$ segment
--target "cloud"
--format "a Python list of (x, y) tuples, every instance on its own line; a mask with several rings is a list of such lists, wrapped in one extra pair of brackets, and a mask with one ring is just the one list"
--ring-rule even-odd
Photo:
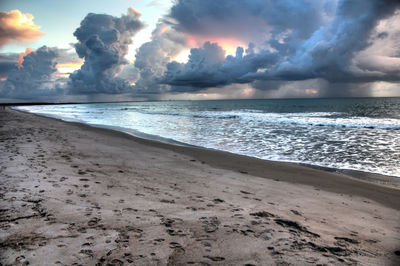
[(74, 94), (91, 94), (96, 93), (115, 94), (127, 92), (131, 90), (130, 84), (125, 80), (117, 77), (121, 67), (128, 63), (125, 57), (128, 52), (128, 45), (132, 43), (132, 38), (144, 25), (139, 19), (141, 14), (132, 8), (128, 8), (128, 15), (122, 15), (120, 18), (104, 14), (95, 14), (91, 13), (86, 16), (74, 33), (79, 42), (74, 46), (79, 57), (84, 59), (84, 63), (81, 68), (70, 75), (69, 88), (69, 93)]
[(366, 76), (380, 76), (385, 80), (389, 81), (392, 80), (394, 81), (399, 80), (400, 75), (399, 71), (400, 67), (400, 28), (396, 26), (400, 24), (400, 10), (397, 10), (394, 15), (380, 21), (372, 33), (368, 40), (369, 46), (364, 50), (355, 53), (351, 63), (352, 63), (354, 71)]
[[(164, 82), (170, 85), (183, 86), (187, 86), (189, 82), (192, 87), (210, 87), (214, 84), (222, 84), (227, 78), (222, 70), (222, 65), (225, 59), (225, 51), (216, 43), (205, 42), (202, 48), (192, 48), (189, 57), (189, 61), (185, 64), (180, 64), (176, 62), (169, 63), (167, 66), (167, 71), (165, 74)], [(174, 89), (179, 90), (179, 87)]]
[[(352, 93), (344, 84), (354, 84), (362, 82), (387, 81), (400, 81), (399, 61), (400, 50), (398, 46), (388, 55), (379, 54), (369, 57), (362, 53), (379, 40), (381, 48), (390, 35), (392, 44), (400, 39), (400, 35), (395, 33), (387, 26), (377, 26), (385, 20), (391, 20), (388, 25), (398, 20), (400, 2), (394, 0), (316, 1), (229, 1), (187, 0), (178, 2), (171, 9), (170, 16), (176, 21), (172, 25), (175, 30), (193, 35), (212, 36), (219, 34), (223, 37), (243, 38), (242, 33), (250, 35), (249, 39), (256, 35), (253, 29), (261, 35), (254, 38), (261, 46), (250, 44), (246, 53), (239, 47), (235, 56), (228, 56), (222, 60), (214, 61), (217, 55), (207, 56), (210, 51), (210, 42), (201, 48), (192, 49), (189, 61), (185, 64), (171, 62), (167, 64), (168, 70), (160, 82), (170, 85), (172, 90), (179, 91), (187, 90), (192, 91), (238, 83), (249, 83), (260, 89), (261, 81), (273, 81), (280, 86), (291, 81), (314, 80), (323, 80), (329, 84), (334, 83), (342, 84), (341, 86), (323, 85), (324, 91), (341, 87), (344, 92)], [(260, 36), (264, 38), (263, 42), (258, 40)], [(379, 52), (379, 48), (375, 48), (375, 52)], [(324, 95), (331, 95), (327, 91)], [(260, 26), (264, 31), (259, 31)]]
[(45, 34), (39, 30), (40, 26), (35, 25), (33, 21), (34, 16), (26, 12), (25, 14), (18, 10), (13, 10), (9, 12), (0, 12), (0, 46), (3, 46), (12, 41), (25, 42), (31, 42), (36, 40), (36, 39)]
[[(11, 86), (17, 84), (17, 79), (11, 77), (32, 74), (25, 66), (26, 59), (35, 56), (51, 67), (56, 60), (62, 73), (56, 72), (53, 67), (48, 68), (46, 78), (35, 80), (36, 88), (46, 88), (38, 94), (58, 92), (70, 97), (88, 95), (89, 99), (112, 97), (162, 98), (180, 94), (189, 98), (193, 95), (199, 98), (211, 96), (221, 98), (226, 94), (242, 97), (297, 97), (374, 96), (387, 88), (396, 91), (392, 84), (400, 83), (400, 30), (397, 26), (400, 22), (400, 2), (395, 0), (232, 0), (176, 0), (168, 14), (161, 18), (151, 36), (151, 41), (145, 43), (137, 49), (134, 63), (129, 65), (125, 57), (136, 32), (143, 28), (139, 13), (133, 9), (128, 9), (128, 14), (117, 17), (104, 14), (88, 14), (74, 33), (78, 41), (74, 46), (78, 59), (65, 51), (58, 50), (57, 55), (51, 60), (34, 52), (23, 54), (22, 68), (18, 70), (16, 66), (17, 55), (0, 55), (0, 77), (10, 76), (10, 80), (2, 82), (2, 92), (5, 96), (4, 83), (17, 95), (27, 97), (29, 89), (18, 89)], [(188, 55), (188, 61), (182, 61), (183, 55)], [(50, 81), (58, 83), (51, 87)]]
[(17, 53), (0, 54), (0, 98), (10, 98), (28, 100), (56, 100), (58, 101), (65, 98), (68, 91), (66, 85), (69, 80), (70, 70), (78, 66), (82, 65), (81, 59), (75, 53), (71, 53), (70, 49), (51, 48), (44, 46), (36, 50), (32, 50), (31, 48), (27, 48), (25, 52)]
[(32, 48), (26, 48), (26, 51), (18, 54), (17, 65), (20, 69), (22, 67), (24, 59), (24, 57), (33, 51)]
[(207, 0), (179, 0), (171, 9), (169, 17), (176, 21), (173, 25), (175, 29), (201, 39), (207, 38), (214, 41), (214, 38), (228, 38), (241, 40), (246, 44), (250, 42), (255, 43), (258, 47), (262, 47), (265, 43), (267, 39), (272, 39), (277, 40), (281, 39), (286, 30), (295, 30), (293, 37), (300, 38), (305, 38), (311, 35), (319, 26), (327, 23), (332, 12), (334, 5), (327, 5), (330, 1), (306, 0), (289, 1), (287, 0), (276, 1), (272, 0), (241, 0), (233, 1), (223, 0), (219, 1)]
[(22, 66), (18, 68), (16, 67), (9, 72), (6, 80), (1, 82), (0, 87), (0, 97), (4, 98), (25, 99), (38, 99), (44, 96), (56, 96), (62, 94), (62, 91), (54, 87), (54, 83), (55, 79), (54, 75), (57, 71), (56, 64), (57, 64), (56, 60), (58, 55), (58, 48), (51, 48), (44, 46), (36, 50), (31, 52), (23, 57)]
[(0, 54), (0, 80), (2, 80), (4, 81), (11, 71), (17, 69), (17, 64), (18, 54), (10, 53), (6, 53), (8, 54)]
[(167, 64), (177, 56), (184, 49), (188, 47), (185, 35), (176, 31), (171, 27), (169, 22), (165, 20), (158, 22), (156, 29), (153, 32), (151, 41), (144, 43), (136, 52), (134, 67), (138, 70), (133, 73), (137, 76), (134, 88), (135, 95), (150, 94), (158, 94), (169, 90), (169, 87), (159, 82), (167, 70)]
[(263, 50), (256, 54), (253, 51), (254, 46), (250, 43), (245, 56), (243, 47), (238, 47), (235, 56), (229, 56), (225, 57), (225, 51), (216, 43), (212, 43), (206, 42), (202, 48), (192, 48), (189, 57), (189, 61), (185, 64), (180, 64), (176, 62), (169, 63), (167, 66), (168, 70), (161, 82), (174, 86), (174, 91), (181, 91), (176, 86), (182, 86), (186, 88), (192, 88), (194, 91), (209, 87), (215, 87), (222, 86), (234, 83), (248, 83), (253, 81), (247, 77), (248, 73), (256, 72), (260, 69), (268, 69), (277, 62), (278, 58), (276, 53), (272, 53), (266, 50)]
[[(377, 0), (370, 0), (368, 1), (340, 1), (337, 8), (335, 18), (329, 27), (322, 27), (313, 33), (313, 35), (298, 47), (294, 56), (281, 63), (276, 70), (275, 77), (288, 80), (293, 79), (297, 80), (315, 78), (323, 78), (332, 82), (359, 82), (387, 79), (391, 79), (390, 75), (381, 75), (377, 76), (370, 73), (356, 72), (352, 64), (352, 60), (355, 54), (367, 48), (371, 45), (369, 37), (377, 25), (379, 21), (393, 15), (400, 5), (400, 2), (392, 0), (381, 1)], [(258, 75), (261, 78), (270, 78), (272, 75), (268, 73)]]

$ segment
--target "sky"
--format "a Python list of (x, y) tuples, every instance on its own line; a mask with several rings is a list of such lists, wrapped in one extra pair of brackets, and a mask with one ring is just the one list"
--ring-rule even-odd
[(2, 0), (0, 4), (0, 102), (47, 101), (51, 102), (195, 99), (351, 97), (381, 97), (400, 96), (400, 3), (396, 0), (156, 0), (99, 0), (95, 1), (11, 0)]

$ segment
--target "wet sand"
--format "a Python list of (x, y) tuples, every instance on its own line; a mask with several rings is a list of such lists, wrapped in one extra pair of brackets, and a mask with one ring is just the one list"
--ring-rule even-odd
[(342, 175), (291, 164), (270, 162), (223, 152), (197, 148), (176, 146), (137, 138), (120, 132), (70, 123), (7, 109), (0, 112), (0, 264), (7, 265), (162, 265), (304, 265), (328, 264), (400, 265), (400, 190), (365, 182)]

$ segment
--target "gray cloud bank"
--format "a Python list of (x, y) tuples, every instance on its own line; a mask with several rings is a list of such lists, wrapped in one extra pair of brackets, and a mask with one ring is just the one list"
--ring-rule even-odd
[[(244, 57), (242, 47), (238, 49), (235, 57), (229, 56), (222, 60), (215, 60), (221, 56), (221, 51), (217, 52), (214, 44), (206, 44), (201, 48), (192, 49), (188, 63), (184, 64), (173, 62), (168, 64), (168, 70), (162, 82), (174, 86), (184, 86), (198, 88), (221, 86), (234, 83), (250, 83), (260, 80), (269, 80), (290, 81), (316, 79), (323, 79), (331, 83), (344, 82), (400, 81), (400, 72), (398, 67), (393, 69), (388, 68), (374, 71), (369, 70), (366, 61), (356, 57), (357, 53), (362, 51), (372, 45), (371, 35), (378, 22), (394, 14), (400, 6), (400, 2), (392, 0), (368, 0), (340, 1), (334, 6), (332, 1), (326, 1), (324, 5), (319, 1), (234, 1), (187, 0), (178, 2), (172, 9), (171, 15), (177, 20), (176, 28), (191, 32), (197, 31), (201, 33), (208, 31), (207, 25), (212, 24), (221, 25), (216, 29), (210, 29), (224, 31), (234, 18), (236, 24), (245, 24), (249, 16), (257, 16), (272, 28), (269, 39), (264, 42), (265, 49), (248, 53)], [(334, 13), (330, 21), (322, 16)], [(382, 32), (378, 38), (386, 38), (388, 33)]]
[(44, 46), (30, 53), (25, 56), (21, 68), (16, 67), (16, 62), (14, 63), (15, 67), (8, 72), (7, 80), (0, 85), (0, 96), (4, 98), (24, 99), (27, 100), (34, 98), (35, 99), (39, 99), (43, 96), (53, 96), (61, 94), (63, 92), (54, 88), (55, 79), (54, 75), (57, 71), (56, 64), (57, 64), (56, 60), (59, 55), (59, 50), (55, 48), (51, 48)]
[[(229, 88), (236, 90), (251, 88), (255, 90), (254, 97), (275, 96), (303, 96), (306, 88), (311, 92), (318, 91), (318, 96), (370, 96), (369, 87), (363, 85), (383, 81), (400, 84), (400, 28), (400, 2), (396, 0), (240, 0), (177, 0), (167, 15), (160, 20), (149, 41), (137, 49), (134, 63), (129, 65), (125, 58), (135, 34), (144, 26), (137, 11), (129, 9), (128, 14), (117, 17), (104, 14), (88, 14), (74, 33), (78, 41), (74, 47), (78, 56), (84, 60), (82, 67), (66, 78), (57, 78), (55, 64), (61, 53), (55, 48), (43, 47), (25, 56), (22, 69), (12, 64), (12, 55), (0, 55), (0, 77), (7, 76), (7, 80), (0, 83), (0, 97), (29, 98), (44, 95), (124, 95), (128, 97), (156, 98), (164, 94), (193, 93), (200, 91), (229, 94)], [(235, 55), (227, 55), (220, 40), (237, 40), (246, 45), (237, 48)], [(176, 61), (177, 56), (190, 48), (188, 61), (184, 63)], [(241, 95), (232, 90), (232, 95)]]

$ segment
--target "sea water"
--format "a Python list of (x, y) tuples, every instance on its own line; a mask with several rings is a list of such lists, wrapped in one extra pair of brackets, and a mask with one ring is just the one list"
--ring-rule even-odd
[(349, 169), (400, 177), (400, 98), (348, 98), (346, 99), (296, 99), (181, 101), (138, 102), (21, 106), (18, 109), (71, 121), (76, 121), (98, 126), (110, 127), (147, 137), (168, 140), (250, 156), (268, 160), (301, 163), (338, 169)]

